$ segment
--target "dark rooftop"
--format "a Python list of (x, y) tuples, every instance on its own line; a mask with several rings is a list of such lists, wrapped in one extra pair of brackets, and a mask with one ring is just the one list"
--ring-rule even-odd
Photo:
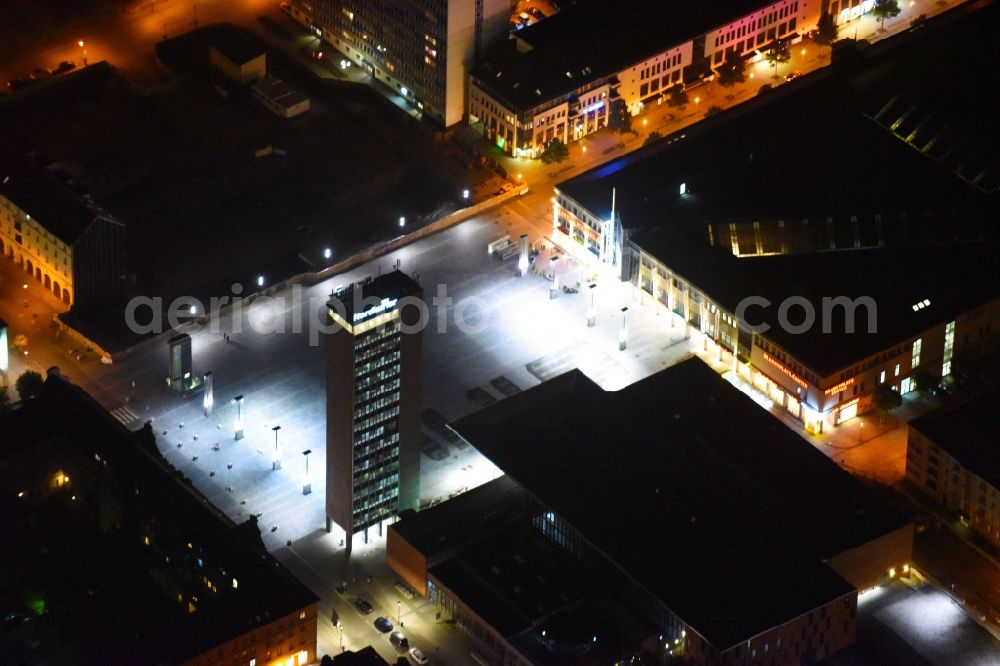
[(346, 321), (353, 322), (355, 318), (360, 321), (377, 312), (388, 311), (397, 308), (397, 301), (405, 297), (418, 295), (422, 292), (419, 284), (411, 277), (399, 270), (394, 271), (350, 285), (333, 295), (329, 305), (339, 314), (344, 313)]
[(393, 524), (388, 528), (396, 532), (408, 543), (424, 555), (432, 565), (438, 555), (455, 549), (475, 538), (481, 538), (484, 532), (508, 524), (513, 520), (523, 517), (527, 509), (528, 494), (509, 477), (504, 475), (462, 494), (461, 501), (447, 501), (419, 512)]
[(339, 666), (389, 666), (388, 662), (381, 658), (375, 649), (371, 646), (367, 646), (359, 651), (347, 651), (333, 657), (333, 663)]
[[(632, 240), (731, 313), (744, 297), (762, 296), (772, 304), (767, 308), (750, 307), (745, 314), (750, 324), (765, 324), (772, 327), (761, 335), (786, 351), (820, 377), (828, 377), (882, 351), (889, 349), (1000, 296), (1000, 264), (994, 260), (1000, 248), (997, 242), (966, 243), (775, 256), (737, 258), (725, 249), (707, 247), (704, 243), (685, 241), (683, 234), (662, 230), (640, 232)], [(778, 323), (778, 306), (786, 297), (805, 297), (812, 304), (817, 318), (814, 326), (802, 334), (786, 331)], [(841, 308), (834, 308), (828, 333), (822, 330), (823, 299), (844, 296), (854, 299), (870, 297), (875, 305), (875, 327), (870, 333), (867, 308), (858, 308), (853, 332), (849, 332)], [(795, 306), (788, 316), (793, 323), (801, 322), (802, 310)], [(914, 310), (913, 306), (926, 300), (930, 305)]]
[(154, 653), (158, 661), (180, 663), (225, 641), (312, 605), (319, 600), (264, 550), (255, 519), (236, 526), (217, 511), (160, 457), (150, 427), (129, 433), (86, 393), (50, 372), (40, 394), (0, 414), (0, 488), (0, 513), (9, 517), (0, 567), (5, 573), (0, 598), (19, 599), (26, 589), (43, 601), (45, 613), (30, 624), (48, 653), (33, 653), (27, 661), (59, 661), (60, 650), (71, 650), (73, 663), (146, 663)]
[(719, 649), (724, 649), (849, 592), (852, 587), (821, 562), (906, 525), (909, 520), (881, 504), (866, 488), (697, 359), (691, 359), (619, 391), (606, 393), (579, 371), (567, 373), (459, 420), (453, 427), (487, 457), (646, 588)]
[[(1000, 213), (995, 185), (1000, 169), (988, 154), (1000, 147), (1000, 134), (993, 119), (1000, 114), (999, 99), (975, 101), (975, 81), (989, 79), (993, 74), (979, 50), (999, 47), (993, 36), (1000, 30), (1000, 8), (992, 6), (952, 20), (947, 31), (931, 24), (871, 57), (861, 74), (829, 68), (780, 87), (766, 98), (750, 102), (558, 185), (558, 189), (603, 220), (610, 217), (613, 191), (617, 213), (631, 240), (731, 311), (744, 296), (761, 295), (776, 303), (786, 296), (806, 296), (819, 308), (821, 297), (872, 296), (878, 307), (877, 334), (856, 333), (848, 340), (835, 322), (832, 335), (787, 335), (775, 327), (765, 335), (819, 375), (828, 376), (1000, 295), (1000, 276), (995, 261)], [(929, 83), (921, 73), (942, 66), (957, 75)], [(756, 254), (758, 238), (764, 254), (793, 253), (797, 255), (735, 259), (734, 254)], [(914, 313), (911, 306), (928, 298), (932, 306)], [(894, 128), (911, 104), (916, 110)], [(965, 128), (961, 136), (946, 130), (947, 126)], [(736, 241), (730, 240), (730, 224), (736, 225)], [(938, 129), (928, 136), (924, 122)]]
[(475, 78), (496, 95), (524, 110), (565, 94), (589, 81), (614, 74), (655, 54), (680, 44), (767, 5), (764, 0), (738, 0), (710, 3), (696, 0), (587, 0), (578, 3), (541, 22), (513, 33), (512, 38), (495, 44), (472, 73)]
[[(605, 220), (610, 216), (612, 188), (617, 190), (617, 210), (625, 227), (657, 227), (666, 221), (693, 224), (720, 221), (820, 218), (842, 214), (909, 212), (912, 218), (922, 213), (977, 210), (991, 203), (990, 212), (996, 212), (996, 201), (984, 195), (996, 191), (1000, 170), (991, 154), (1000, 144), (1000, 131), (993, 120), (1000, 114), (1000, 100), (976, 93), (979, 83), (994, 74), (982, 50), (1000, 53), (1000, 45), (992, 38), (1000, 29), (1000, 7), (992, 5), (949, 20), (951, 25), (928, 24), (923, 30), (869, 49), (873, 54), (860, 72), (827, 67), (757, 99), (557, 185), (556, 187)], [(941, 67), (955, 75), (929, 81), (925, 72)], [(686, 183), (688, 195), (680, 196), (679, 184)]]
[(68, 245), (75, 243), (100, 213), (94, 208), (55, 180), (53, 176), (30, 162), (27, 158), (19, 159), (12, 156), (7, 148), (7, 153), (0, 162), (0, 195), (13, 202), (16, 206), (36, 220), (46, 229)]
[(248, 33), (237, 30), (217, 29), (214, 34), (210, 46), (231, 61), (239, 66), (245, 64), (265, 53), (265, 49), (259, 41)]
[(910, 422), (910, 427), (924, 435), (958, 461), (962, 466), (994, 487), (1000, 488), (1000, 458), (997, 454), (997, 448), (1000, 443), (1000, 424), (995, 417), (1000, 405), (1000, 390), (994, 390), (974, 396), (969, 399), (945, 405)]

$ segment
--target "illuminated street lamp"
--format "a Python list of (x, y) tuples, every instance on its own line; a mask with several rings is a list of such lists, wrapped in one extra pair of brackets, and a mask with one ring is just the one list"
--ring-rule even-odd
[(265, 279), (263, 275), (259, 275), (257, 279), (257, 283), (258, 287), (263, 287), (265, 283)]
[(468, 200), (470, 196), (470, 192), (468, 189), (464, 189), (462, 193), (462, 195), (463, 199), (467, 201)]
[(400, 227), (401, 227), (405, 226), (406, 220), (404, 216), (400, 216), (398, 222)]
[(272, 470), (280, 470), (282, 466), (281, 455), (278, 439), (278, 433), (281, 428), (281, 425), (277, 425), (272, 428), (275, 434), (275, 448), (272, 460)]
[(520, 276), (523, 276), (527, 274), (529, 263), (529, 250), (528, 235), (523, 233), (520, 237), (520, 254), (518, 264), (518, 268)]
[(235, 433), (234, 438), (236, 440), (242, 439), (244, 435), (244, 424), (242, 416), (242, 408), (244, 401), (244, 397), (242, 394), (233, 398), (232, 401), (237, 407), (237, 414), (234, 426)]
[(553, 256), (550, 260), (550, 268), (551, 274), (550, 278), (552, 282), (550, 289), (550, 299), (555, 299), (558, 291), (558, 278), (556, 272), (557, 263), (559, 260), (559, 256)]
[(327, 247), (324, 251), (323, 255), (325, 259), (329, 260), (332, 256), (332, 252), (331, 248)]
[(303, 485), (303, 495), (307, 495), (311, 493), (311, 481), (310, 479), (308, 457), (312, 450), (308, 449), (302, 452), (305, 458), (305, 473)]
[(203, 396), (203, 409), (206, 416), (212, 414), (214, 403), (213, 379), (211, 371), (204, 373), (203, 378), (204, 391)]
[(591, 296), (590, 303), (587, 314), (587, 326), (592, 327), (596, 325), (595, 293), (596, 287), (596, 283), (591, 283), (588, 287)]
[(627, 347), (627, 340), (626, 317), (628, 308), (627, 306), (621, 308), (622, 317), (621, 326), (619, 334), (619, 350), (624, 351)]

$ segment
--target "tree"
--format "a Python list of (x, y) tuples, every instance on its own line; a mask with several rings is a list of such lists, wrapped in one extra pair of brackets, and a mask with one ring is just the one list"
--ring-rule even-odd
[(643, 147), (647, 146), (657, 141), (664, 136), (659, 132), (654, 130), (647, 136), (643, 143)]
[(15, 387), (19, 395), (22, 400), (30, 398), (39, 394), (42, 388), (43, 382), (41, 375), (37, 372), (29, 370), (22, 373), (15, 382)]
[(927, 368), (920, 366), (911, 374), (911, 380), (916, 384), (916, 388), (920, 390), (926, 390), (931, 388), (939, 383), (932, 373)]
[(731, 86), (745, 81), (745, 61), (741, 55), (735, 51), (728, 51), (726, 55), (725, 59), (717, 71), (719, 84), (723, 86)]
[(0, 387), (0, 409), (2, 409), (8, 405), (10, 401), (8, 387)]
[(615, 128), (619, 134), (632, 133), (636, 133), (632, 126), (632, 116), (627, 107), (623, 104), (618, 104), (617, 108)]
[(686, 105), (688, 102), (688, 96), (682, 84), (676, 84), (668, 90), (669, 95), (668, 102), (668, 106), (673, 107), (680, 107)]
[(772, 43), (765, 51), (764, 57), (774, 71), (774, 77), (777, 78), (777, 68), (779, 64), (782, 64), (790, 61), (791, 55), (787, 41), (779, 40)]
[(822, 45), (830, 45), (838, 38), (838, 31), (832, 14), (827, 11), (824, 4), (824, 10), (821, 15), (817, 24), (817, 29), (816, 42)]
[(884, 411), (889, 411), (902, 405), (902, 398), (900, 394), (889, 385), (885, 384), (877, 389), (874, 396), (874, 402), (875, 406)]
[(886, 18), (892, 18), (900, 14), (900, 8), (897, 0), (875, 0), (874, 4), (870, 12), (874, 17), (880, 20), (880, 29), (884, 30), (884, 22)]
[(553, 139), (546, 147), (541, 156), (542, 162), (547, 164), (552, 163), (559, 163), (569, 158), (569, 151), (565, 144), (557, 139)]

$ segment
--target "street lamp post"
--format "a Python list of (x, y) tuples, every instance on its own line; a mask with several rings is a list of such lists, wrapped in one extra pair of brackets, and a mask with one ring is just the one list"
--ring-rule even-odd
[(342, 622), (338, 619), (336, 625), (337, 626), (340, 640), (340, 648), (342, 652), (344, 651), (343, 634)]
[(213, 378), (211, 370), (203, 374), (203, 384), (204, 388), (203, 399), (203, 409), (206, 416), (210, 415), (213, 411), (214, 403)]
[(402, 626), (401, 623), (401, 601), (397, 600), (397, 625)]
[(596, 283), (591, 283), (588, 287), (591, 296), (589, 308), (587, 314), (587, 327), (594, 327), (596, 324), (596, 320), (595, 297)]
[(237, 414), (234, 426), (234, 439), (239, 440), (243, 438), (244, 434), (244, 424), (242, 416), (242, 406), (244, 402), (244, 397), (243, 394), (233, 397), (232, 402), (237, 406)]
[(520, 249), (518, 265), (519, 276), (523, 277), (527, 273), (529, 264), (529, 251), (528, 234), (521, 234), (520, 239)]
[(281, 428), (281, 425), (277, 425), (272, 428), (275, 434), (275, 448), (272, 460), (272, 470), (280, 470), (282, 466), (281, 457), (281, 453), (278, 440), (278, 432)]
[(309, 471), (309, 455), (312, 451), (308, 449), (302, 452), (305, 458), (305, 473), (303, 487), (303, 495), (307, 495), (311, 493), (311, 481)]
[(82, 60), (84, 66), (87, 66), (87, 52), (85, 46), (85, 42), (82, 40), (78, 40), (78, 46), (80, 47)]
[(550, 259), (551, 279), (552, 283), (550, 287), (550, 299), (555, 299), (558, 291), (558, 286), (557, 265), (559, 260), (559, 256), (554, 256)]
[(621, 326), (619, 334), (619, 350), (624, 351), (627, 347), (626, 315), (628, 310), (627, 306), (621, 308), (622, 317)]

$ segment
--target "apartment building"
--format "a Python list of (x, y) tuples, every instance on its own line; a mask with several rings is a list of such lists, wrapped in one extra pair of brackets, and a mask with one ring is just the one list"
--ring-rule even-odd
[(341, 53), (352, 63), (367, 70), (375, 81), (385, 85), (438, 124), (449, 127), (461, 122), (465, 110), (468, 71), (482, 48), (507, 29), (511, 8), (508, 0), (293, 0), (291, 7), (292, 16)]

